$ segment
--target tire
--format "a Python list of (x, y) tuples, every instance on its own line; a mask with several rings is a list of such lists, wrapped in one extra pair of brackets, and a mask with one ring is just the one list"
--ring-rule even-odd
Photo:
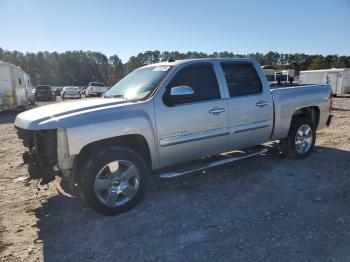
[(310, 120), (303, 118), (293, 118), (289, 132), (287, 138), (280, 141), (282, 152), (284, 154), (291, 158), (298, 159), (302, 159), (306, 157), (313, 151), (316, 138), (316, 132), (313, 124)]
[[(129, 210), (135, 206), (141, 199), (147, 189), (150, 179), (150, 175), (148, 167), (143, 158), (135, 152), (127, 148), (110, 146), (99, 150), (90, 155), (87, 160), (84, 167), (80, 171), (80, 177), (78, 184), (80, 190), (85, 201), (92, 209), (101, 214), (106, 215), (115, 215)], [(130, 174), (136, 175), (132, 179)]]

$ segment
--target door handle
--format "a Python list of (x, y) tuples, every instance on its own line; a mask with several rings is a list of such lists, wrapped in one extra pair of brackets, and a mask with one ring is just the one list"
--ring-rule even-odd
[(263, 108), (264, 107), (270, 104), (266, 101), (260, 101), (256, 103), (256, 106)]
[(225, 110), (224, 108), (213, 107), (215, 108), (210, 109), (209, 112), (211, 114), (217, 115), (226, 111)]

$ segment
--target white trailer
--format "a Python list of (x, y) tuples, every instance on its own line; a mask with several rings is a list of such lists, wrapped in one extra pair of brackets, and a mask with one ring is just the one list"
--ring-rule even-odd
[(277, 82), (280, 86), (280, 84), (285, 83), (293, 84), (295, 75), (295, 70), (293, 69), (286, 69), (288, 70), (284, 70), (276, 71), (275, 74), (274, 79), (275, 77), (275, 82)]
[(10, 63), (0, 61), (0, 110), (25, 109), (27, 108), (28, 104), (28, 96), (30, 92), (31, 87), (30, 78), (28, 74), (21, 69)]
[(266, 66), (262, 66), (262, 68), (267, 79), (270, 83), (277, 83), (281, 84), (284, 83), (288, 83), (292, 84), (294, 80), (295, 74), (295, 70), (291, 69), (283, 70), (279, 70), (275, 67), (271, 65), (264, 65)]
[(300, 71), (299, 82), (301, 84), (327, 84), (331, 85), (333, 93), (337, 95), (350, 94), (350, 68), (342, 68), (340, 69), (332, 69), (316, 70)]
[(271, 65), (264, 65), (266, 66), (262, 66), (263, 71), (268, 81), (271, 82), (275, 81), (275, 73), (277, 72), (277, 68)]

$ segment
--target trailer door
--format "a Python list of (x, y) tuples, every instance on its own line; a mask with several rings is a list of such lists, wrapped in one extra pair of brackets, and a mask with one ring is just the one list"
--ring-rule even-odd
[(24, 76), (23, 71), (20, 70), (16, 68), (13, 68), (14, 80), (14, 98), (16, 106), (16, 107), (21, 106), (25, 106), (26, 102), (26, 92), (25, 87)]
[(339, 95), (341, 94), (341, 90), (338, 90), (338, 73), (336, 72), (334, 73), (328, 73), (327, 76), (327, 84), (331, 85), (332, 91), (335, 94)]

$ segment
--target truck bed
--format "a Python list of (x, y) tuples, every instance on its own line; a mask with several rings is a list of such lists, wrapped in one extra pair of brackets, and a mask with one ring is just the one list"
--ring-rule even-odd
[(319, 109), (319, 122), (318, 129), (322, 128), (326, 125), (329, 112), (329, 106), (327, 102), (330, 94), (330, 85), (284, 85), (285, 86), (270, 87), (274, 105), (275, 124), (272, 136), (272, 140), (277, 140), (286, 137), (289, 130), (290, 124), (293, 114), (296, 110), (308, 107), (314, 107)]

